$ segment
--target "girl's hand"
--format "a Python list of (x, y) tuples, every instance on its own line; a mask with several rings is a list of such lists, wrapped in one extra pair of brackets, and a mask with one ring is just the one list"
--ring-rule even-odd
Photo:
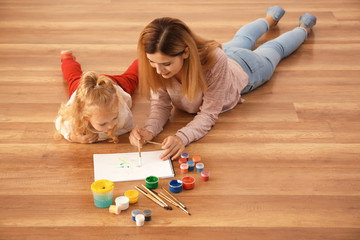
[(162, 149), (164, 149), (164, 150), (160, 156), (161, 159), (164, 160), (170, 159), (175, 159), (180, 157), (182, 152), (184, 151), (185, 147), (180, 137), (176, 136), (170, 136), (166, 138), (165, 138), (163, 142), (162, 143)]
[(129, 140), (132, 145), (137, 147), (140, 142), (140, 147), (141, 149), (144, 144), (144, 140), (151, 140), (153, 137), (153, 133), (144, 128), (139, 126), (135, 126), (132, 130), (129, 136)]
[(93, 143), (98, 141), (98, 134), (91, 134), (83, 135), (75, 134), (71, 134), (69, 137), (72, 142), (83, 143)]

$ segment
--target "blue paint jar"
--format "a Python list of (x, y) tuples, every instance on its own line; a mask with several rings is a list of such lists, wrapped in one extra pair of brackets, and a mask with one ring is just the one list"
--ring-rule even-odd
[(188, 166), (188, 171), (194, 171), (194, 167), (195, 165), (194, 161), (189, 161), (187, 162)]
[(204, 168), (204, 164), (202, 163), (197, 163), (196, 166), (196, 171), (197, 173), (201, 173), (202, 172)]
[(133, 211), (132, 209), (132, 217), (133, 221), (136, 221), (136, 215), (140, 214), (142, 212), (138, 209), (134, 209)]
[(181, 180), (178, 180), (174, 179), (176, 180), (171, 180), (169, 183), (169, 187), (170, 191), (174, 193), (178, 193), (181, 192), (183, 183), (182, 182)]

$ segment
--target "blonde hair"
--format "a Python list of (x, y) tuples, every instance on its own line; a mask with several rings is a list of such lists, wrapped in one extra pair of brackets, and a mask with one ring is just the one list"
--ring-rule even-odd
[(149, 99), (151, 91), (157, 92), (158, 88), (165, 88), (170, 83), (160, 75), (156, 73), (156, 69), (152, 68), (147, 58), (146, 54), (152, 54), (158, 51), (169, 56), (178, 56), (184, 53), (187, 47), (189, 50), (189, 57), (184, 60), (181, 76), (182, 84), (182, 94), (192, 101), (197, 93), (207, 91), (207, 84), (204, 75), (204, 71), (213, 65), (216, 59), (213, 50), (218, 47), (221, 48), (221, 44), (213, 40), (206, 40), (194, 34), (185, 23), (178, 19), (166, 17), (155, 19), (144, 28), (140, 35), (138, 42), (139, 74), (140, 84), (139, 83), (140, 92)]
[[(62, 104), (58, 113), (61, 118), (61, 124), (62, 126), (66, 120), (71, 124), (71, 132), (77, 135), (95, 135), (98, 133), (91, 125), (88, 119), (90, 118), (95, 107), (111, 111), (117, 108), (119, 109), (123, 107), (123, 99), (118, 96), (115, 88), (111, 79), (103, 75), (100, 75), (95, 72), (91, 71), (84, 74), (81, 78), (79, 86), (78, 86), (74, 100), (71, 104)], [(121, 128), (124, 123), (123, 121), (119, 120), (119, 122), (109, 134), (108, 132), (108, 137), (113, 139), (116, 144), (118, 141), (118, 136), (113, 135), (117, 129)]]

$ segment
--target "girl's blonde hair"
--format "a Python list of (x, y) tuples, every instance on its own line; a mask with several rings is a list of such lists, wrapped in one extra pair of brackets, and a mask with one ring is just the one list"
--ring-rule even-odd
[[(61, 124), (62, 126), (66, 120), (71, 124), (71, 133), (78, 135), (96, 135), (98, 132), (90, 125), (89, 119), (93, 112), (94, 108), (100, 108), (104, 110), (114, 111), (114, 109), (121, 109), (123, 106), (123, 100), (117, 95), (116, 90), (111, 79), (103, 75), (100, 75), (95, 72), (91, 71), (84, 74), (81, 79), (74, 100), (70, 105), (62, 104), (62, 105), (58, 113), (61, 118)], [(119, 119), (119, 123), (113, 129), (111, 133), (108, 133), (108, 137), (113, 139), (114, 142), (118, 142), (118, 137), (113, 134), (118, 129), (125, 123)]]
[(189, 51), (189, 57), (184, 60), (181, 79), (182, 81), (182, 94), (192, 101), (197, 93), (207, 91), (207, 85), (204, 75), (204, 71), (213, 65), (216, 57), (213, 53), (214, 49), (222, 45), (213, 40), (206, 40), (194, 34), (185, 23), (178, 19), (166, 17), (155, 19), (144, 28), (140, 35), (138, 42), (139, 73), (140, 83), (140, 92), (149, 99), (151, 91), (157, 92), (158, 88), (164, 88), (170, 83), (160, 75), (156, 73), (156, 69), (151, 66), (147, 58), (146, 54), (152, 54), (158, 51), (169, 56), (178, 56), (184, 53), (187, 47)]

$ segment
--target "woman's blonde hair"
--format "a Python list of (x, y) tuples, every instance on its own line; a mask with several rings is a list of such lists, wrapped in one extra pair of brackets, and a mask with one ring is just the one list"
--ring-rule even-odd
[(181, 76), (182, 84), (182, 94), (192, 101), (197, 93), (207, 91), (207, 85), (204, 75), (204, 71), (213, 65), (216, 57), (213, 53), (214, 49), (222, 45), (213, 40), (206, 40), (194, 34), (185, 23), (178, 19), (166, 17), (155, 19), (144, 28), (140, 35), (138, 42), (139, 73), (140, 83), (140, 92), (149, 99), (151, 90), (155, 92), (160, 88), (165, 88), (169, 82), (160, 75), (156, 73), (156, 69), (151, 66), (147, 58), (146, 54), (152, 54), (158, 51), (166, 55), (173, 56), (178, 56), (184, 53), (187, 47), (189, 51), (189, 57), (184, 60)]
[[(64, 124), (65, 120), (69, 122), (71, 126), (71, 132), (77, 135), (95, 135), (98, 133), (91, 125), (89, 120), (95, 108), (100, 108), (104, 110), (114, 111), (114, 109), (121, 109), (123, 106), (123, 100), (117, 95), (116, 90), (111, 79), (103, 75), (100, 75), (95, 72), (91, 71), (84, 74), (83, 75), (78, 86), (74, 100), (71, 104), (62, 104), (62, 105), (58, 113), (61, 118), (61, 124)], [(118, 137), (113, 134), (117, 129), (122, 127), (120, 124), (124, 125), (123, 121), (119, 120), (119, 124), (113, 128), (112, 133), (108, 133), (108, 137), (113, 139), (115, 143), (118, 142)]]

